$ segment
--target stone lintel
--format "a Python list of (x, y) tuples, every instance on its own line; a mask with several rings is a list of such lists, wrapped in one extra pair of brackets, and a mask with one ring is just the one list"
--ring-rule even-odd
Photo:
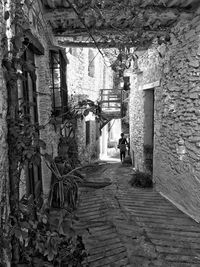
[(154, 88), (160, 86), (160, 80), (158, 80), (156, 81), (151, 83), (147, 83), (139, 87), (139, 90), (145, 90)]

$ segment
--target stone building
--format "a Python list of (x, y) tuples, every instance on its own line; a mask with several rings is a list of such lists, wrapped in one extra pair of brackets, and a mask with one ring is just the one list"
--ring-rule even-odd
[[(39, 133), (40, 138), (44, 141), (47, 149), (43, 149), (42, 153), (47, 153), (54, 157), (57, 155), (60, 136), (60, 130), (59, 125), (57, 128), (51, 123), (52, 119), (58, 116), (63, 110), (67, 98), (66, 75), (66, 67), (67, 61), (62, 49), (56, 46), (56, 42), (50, 28), (47, 24), (42, 15), (40, 1), (34, 1), (33, 5), (23, 4), (23, 10), (26, 23), (24, 24), (23, 37), (24, 52), (22, 57), (34, 67), (34, 71), (30, 72), (22, 69), (25, 80), (19, 80), (18, 97), (19, 101), (18, 106), (21, 111), (30, 118), (31, 123), (40, 125), (41, 129)], [(51, 177), (51, 173), (43, 160), (38, 166), (26, 167), (22, 172), (20, 188), (20, 199), (25, 195), (29, 196), (32, 195), (37, 198), (41, 194), (45, 199), (48, 195), (50, 189)], [(1, 161), (0, 174), (4, 178), (0, 179), (0, 196), (6, 199), (2, 191), (6, 188), (9, 195), (9, 190), (6, 186), (8, 181), (8, 168), (9, 168), (7, 152), (7, 136), (6, 119), (7, 111), (6, 107), (7, 103), (7, 97), (5, 83), (1, 66), (0, 69), (0, 147)], [(7, 26), (7, 32), (5, 31), (4, 18), (6, 12), (4, 2), (0, 2), (0, 16), (2, 16), (0, 24), (0, 34), (2, 38), (10, 33)], [(0, 53), (0, 59), (2, 60), (3, 53)], [(20, 108), (26, 103), (26, 108)], [(66, 91), (65, 95), (61, 87)], [(8, 19), (6, 23), (10, 23)], [(5, 211), (2, 209), (2, 213)]]
[[(69, 61), (67, 74), (67, 78), (69, 99), (69, 103), (73, 103), (73, 105), (77, 105), (78, 101), (88, 99), (96, 103), (100, 100), (101, 89), (109, 88), (112, 89), (113, 87), (113, 72), (109, 65), (108, 59), (104, 58), (97, 49), (91, 48), (70, 48), (67, 52), (67, 57)], [(100, 139), (100, 125), (93, 114), (90, 112), (87, 116), (83, 116), (83, 118), (78, 120), (77, 123), (76, 140), (78, 148), (78, 157), (81, 163), (89, 163), (93, 160), (98, 159), (102, 149), (102, 144), (105, 140)], [(107, 131), (105, 128), (102, 132)]]
[[(39, 125), (44, 126), (40, 131), (40, 137), (46, 144), (46, 149), (42, 152), (47, 153), (54, 157), (57, 155), (60, 135), (59, 127), (56, 128), (51, 122), (51, 118), (55, 118), (63, 112), (64, 100), (66, 97), (62, 94), (61, 87), (65, 90), (67, 90), (66, 85), (66, 67), (67, 61), (63, 52), (63, 51), (56, 46), (56, 42), (50, 28), (44, 19), (40, 11), (41, 7), (39, 1), (36, 1), (31, 9), (27, 6), (27, 11), (29, 8), (29, 21), (30, 29), (25, 37), (29, 44), (28, 46), (26, 58), (33, 61), (35, 68), (36, 82), (32, 81), (28, 78), (28, 83), (22, 86), (27, 86), (28, 96), (24, 95), (22, 97), (27, 98), (27, 101), (33, 102), (36, 104), (30, 109), (30, 114), (34, 123), (39, 123)], [(33, 193), (36, 195), (40, 193), (35, 190), (42, 190), (45, 199), (47, 197), (50, 189), (51, 175), (50, 171), (42, 160), (41, 164), (38, 168), (34, 167), (31, 171), (28, 172), (29, 180), (33, 179), (33, 182), (27, 186), (28, 193)]]
[(199, 62), (200, 58), (200, 19), (199, 10), (197, 10), (192, 19), (184, 17), (177, 22), (170, 32), (170, 41), (161, 45), (156, 44), (139, 56), (138, 63), (138, 68), (131, 76), (130, 109), (129, 108), (130, 122), (131, 150), (134, 166), (141, 171), (151, 172), (153, 168), (153, 179), (157, 190), (179, 208), (197, 221), (200, 221), (199, 209), (200, 205), (200, 199), (199, 195), (200, 187), (200, 136), (199, 132), (200, 114), (199, 110), (200, 106), (200, 96), (199, 92), (200, 86), (200, 66)]
[[(23, 110), (30, 119), (33, 124), (37, 123), (42, 127), (39, 133), (40, 139), (44, 141), (46, 145), (46, 149), (41, 149), (41, 152), (50, 154), (54, 159), (58, 154), (59, 146), (61, 135), (61, 131), (65, 119), (63, 115), (67, 111), (68, 99), (68, 93), (70, 103), (87, 98), (95, 102), (99, 99), (100, 89), (107, 87), (112, 89), (113, 83), (113, 78), (111, 69), (106, 66), (104, 58), (98, 53), (97, 49), (78, 49), (72, 48), (66, 55), (65, 50), (58, 46), (50, 25), (48, 24), (43, 15), (43, 8), (40, 1), (35, 1), (30, 6), (28, 0), (23, 6), (23, 10), (26, 21), (24, 25), (23, 38), (23, 43), (25, 48), (23, 58), (31, 64), (34, 68), (33, 72), (23, 71), (26, 79), (19, 82), (18, 99), (19, 97), (19, 106), (24, 103), (29, 107)], [(98, 158), (100, 151), (100, 138), (99, 125), (92, 114), (90, 114), (82, 120), (78, 120), (78, 130), (76, 135), (78, 146), (78, 152), (81, 163), (86, 163), (94, 159)], [(51, 172), (42, 158), (40, 165), (25, 168), (22, 173), (20, 188), (20, 197), (32, 195), (36, 196), (43, 195), (43, 199), (47, 199), (50, 188), (51, 178)], [(6, 141), (7, 135), (6, 117), (7, 107), (6, 109), (7, 102), (6, 87), (4, 82), (2, 69), (0, 69), (0, 138), (1, 144), (0, 148), (1, 158), (1, 177), (0, 192), (9, 191), (5, 189), (8, 185), (8, 169), (9, 167), (7, 154), (8, 154)], [(2, 19), (0, 27), (2, 39), (6, 32), (6, 21)], [(5, 13), (4, 1), (2, 1), (0, 6), (1, 16), (4, 17)], [(2, 213), (6, 212), (2, 208)]]

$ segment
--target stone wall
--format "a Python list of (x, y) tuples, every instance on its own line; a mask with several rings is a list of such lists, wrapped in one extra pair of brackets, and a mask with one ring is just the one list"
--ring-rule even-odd
[(155, 99), (155, 132), (154, 155), (154, 180), (156, 184), (156, 188), (182, 210), (200, 222), (200, 214), (199, 210), (200, 202), (200, 116), (200, 67), (199, 63), (200, 57), (200, 16), (194, 15), (193, 19), (181, 21), (173, 28), (171, 35), (171, 44), (167, 46), (161, 86), (156, 90)]
[(144, 115), (143, 110), (144, 107), (143, 102), (143, 92), (142, 90), (138, 91), (138, 79), (137, 75), (134, 75), (130, 77), (131, 89), (129, 99), (129, 111), (130, 129), (129, 127), (130, 135), (130, 151), (132, 159), (133, 164), (136, 169), (143, 170), (143, 119)]
[[(51, 72), (50, 67), (49, 50), (52, 46), (57, 44), (54, 38), (50, 28), (43, 18), (38, 1), (34, 1), (33, 6), (29, 12), (29, 20), (31, 27), (31, 32), (38, 40), (44, 48), (44, 55), (35, 55), (36, 74), (37, 78), (36, 82), (37, 98), (38, 112), (38, 116), (39, 124), (45, 126), (40, 132), (40, 137), (46, 144), (46, 150), (41, 152), (50, 154), (53, 157), (57, 156), (58, 145), (60, 136), (59, 127), (55, 128), (50, 122), (52, 110), (52, 102), (50, 86), (50, 78)], [(51, 177), (51, 172), (46, 165), (42, 159), (42, 183), (44, 198), (47, 197), (50, 189)]]
[(139, 56), (138, 64), (139, 70), (130, 72), (130, 79), (131, 87), (130, 85), (129, 105), (130, 139), (130, 151), (132, 159), (133, 164), (135, 168), (141, 171), (145, 171), (146, 168), (145, 163), (145, 159), (144, 148), (146, 137), (146, 133), (150, 129), (146, 127), (145, 114), (146, 116), (145, 104), (145, 91), (154, 88), (154, 84), (160, 80), (160, 74), (161, 76), (160, 67), (161, 64), (158, 52), (154, 49), (150, 49)]
[(131, 151), (134, 155), (135, 167), (142, 171), (146, 171), (145, 164), (144, 146), (145, 140), (145, 131), (149, 131), (147, 123), (145, 127), (145, 109), (148, 110), (145, 102), (146, 92), (150, 92), (154, 87), (154, 146), (153, 169), (153, 177), (156, 189), (179, 208), (199, 222), (200, 218), (199, 208), (200, 204), (200, 132), (200, 60), (200, 16), (195, 14), (192, 20), (186, 19), (179, 21), (172, 30), (170, 35), (171, 39), (168, 44), (159, 46), (149, 50), (139, 57), (139, 71), (131, 76), (130, 109), (129, 107), (130, 123)]
[[(6, 140), (7, 138), (7, 125), (6, 121), (7, 109), (7, 94), (6, 87), (3, 76), (3, 71), (0, 63), (0, 218), (0, 228), (2, 229), (6, 222), (6, 219), (8, 219), (9, 207), (9, 180), (8, 159), (8, 148)], [(6, 35), (5, 34), (5, 30), (4, 17), (4, 12), (3, 8), (2, 1), (0, 1), (0, 38), (1, 38)], [(3, 52), (3, 48), (1, 45), (0, 47), (0, 62), (2, 61)]]
[[(103, 86), (103, 72), (102, 70), (104, 65), (101, 55), (97, 55), (98, 53), (97, 49), (77, 48), (72, 48), (72, 55), (68, 51), (67, 55), (69, 62), (67, 73), (68, 87), (68, 91), (69, 95), (74, 97), (83, 95), (94, 101), (96, 101), (99, 97), (100, 90)], [(94, 73), (93, 77), (89, 75), (89, 66), (92, 64), (94, 67)], [(89, 51), (92, 51), (94, 56), (93, 58), (89, 58)]]
[[(86, 123), (85, 119), (81, 120), (78, 120), (77, 127), (76, 137), (78, 148), (78, 154), (81, 164), (86, 164), (90, 163), (95, 160), (98, 159), (100, 150), (99, 145), (99, 137), (97, 132), (98, 130), (96, 126), (96, 121), (89, 121), (90, 125), (90, 140), (88, 144), (86, 142)], [(98, 135), (98, 139), (97, 137)]]

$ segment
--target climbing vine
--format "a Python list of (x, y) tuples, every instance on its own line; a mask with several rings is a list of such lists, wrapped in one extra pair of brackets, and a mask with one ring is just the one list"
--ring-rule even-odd
[[(32, 121), (30, 114), (26, 112), (35, 103), (27, 102), (19, 98), (18, 91), (21, 83), (27, 79), (26, 72), (35, 80), (35, 67), (32, 62), (26, 60), (23, 56), (29, 44), (25, 42), (24, 32), (29, 29), (30, 25), (26, 13), (24, 13), (24, 1), (18, 0), (5, 2), (5, 13), (4, 17), (7, 29), (7, 35), (3, 36), (1, 41), (3, 50), (3, 57), (2, 64), (7, 92), (7, 120), (8, 132), (7, 136), (9, 164), (10, 193), (10, 213), (9, 222), (6, 226), (7, 231), (0, 231), (1, 253), (1, 266), (7, 266), (9, 261), (18, 266), (60, 266), (64, 262), (70, 266), (79, 266), (86, 256), (84, 246), (81, 237), (75, 235), (71, 236), (68, 232), (64, 233), (61, 227), (63, 218), (62, 216), (58, 227), (53, 228), (49, 221), (49, 217), (45, 209), (40, 213), (38, 204), (35, 199), (20, 201), (19, 191), (21, 179), (23, 175), (24, 170), (28, 170), (32, 166), (39, 166), (42, 156), (55, 177), (60, 179), (62, 175), (58, 170), (57, 165), (50, 155), (41, 153), (41, 149), (45, 150), (46, 146), (45, 142), (40, 139), (40, 130), (45, 128), (45, 125), (41, 125)], [(59, 186), (66, 184), (71, 197), (77, 193), (77, 185), (75, 181), (78, 176), (73, 172), (70, 176), (62, 177), (62, 183), (59, 182)], [(28, 8), (32, 9), (32, 3), (29, 2)], [(74, 199), (74, 206), (78, 199)], [(71, 203), (71, 198), (67, 200)], [(6, 256), (3, 251), (7, 251)]]

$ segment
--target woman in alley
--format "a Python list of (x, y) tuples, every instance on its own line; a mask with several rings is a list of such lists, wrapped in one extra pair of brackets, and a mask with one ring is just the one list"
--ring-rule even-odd
[(124, 133), (121, 133), (121, 138), (120, 138), (118, 143), (118, 147), (120, 150), (120, 158), (122, 163), (123, 163), (126, 155), (126, 146), (128, 146), (128, 143), (125, 137), (124, 138)]

